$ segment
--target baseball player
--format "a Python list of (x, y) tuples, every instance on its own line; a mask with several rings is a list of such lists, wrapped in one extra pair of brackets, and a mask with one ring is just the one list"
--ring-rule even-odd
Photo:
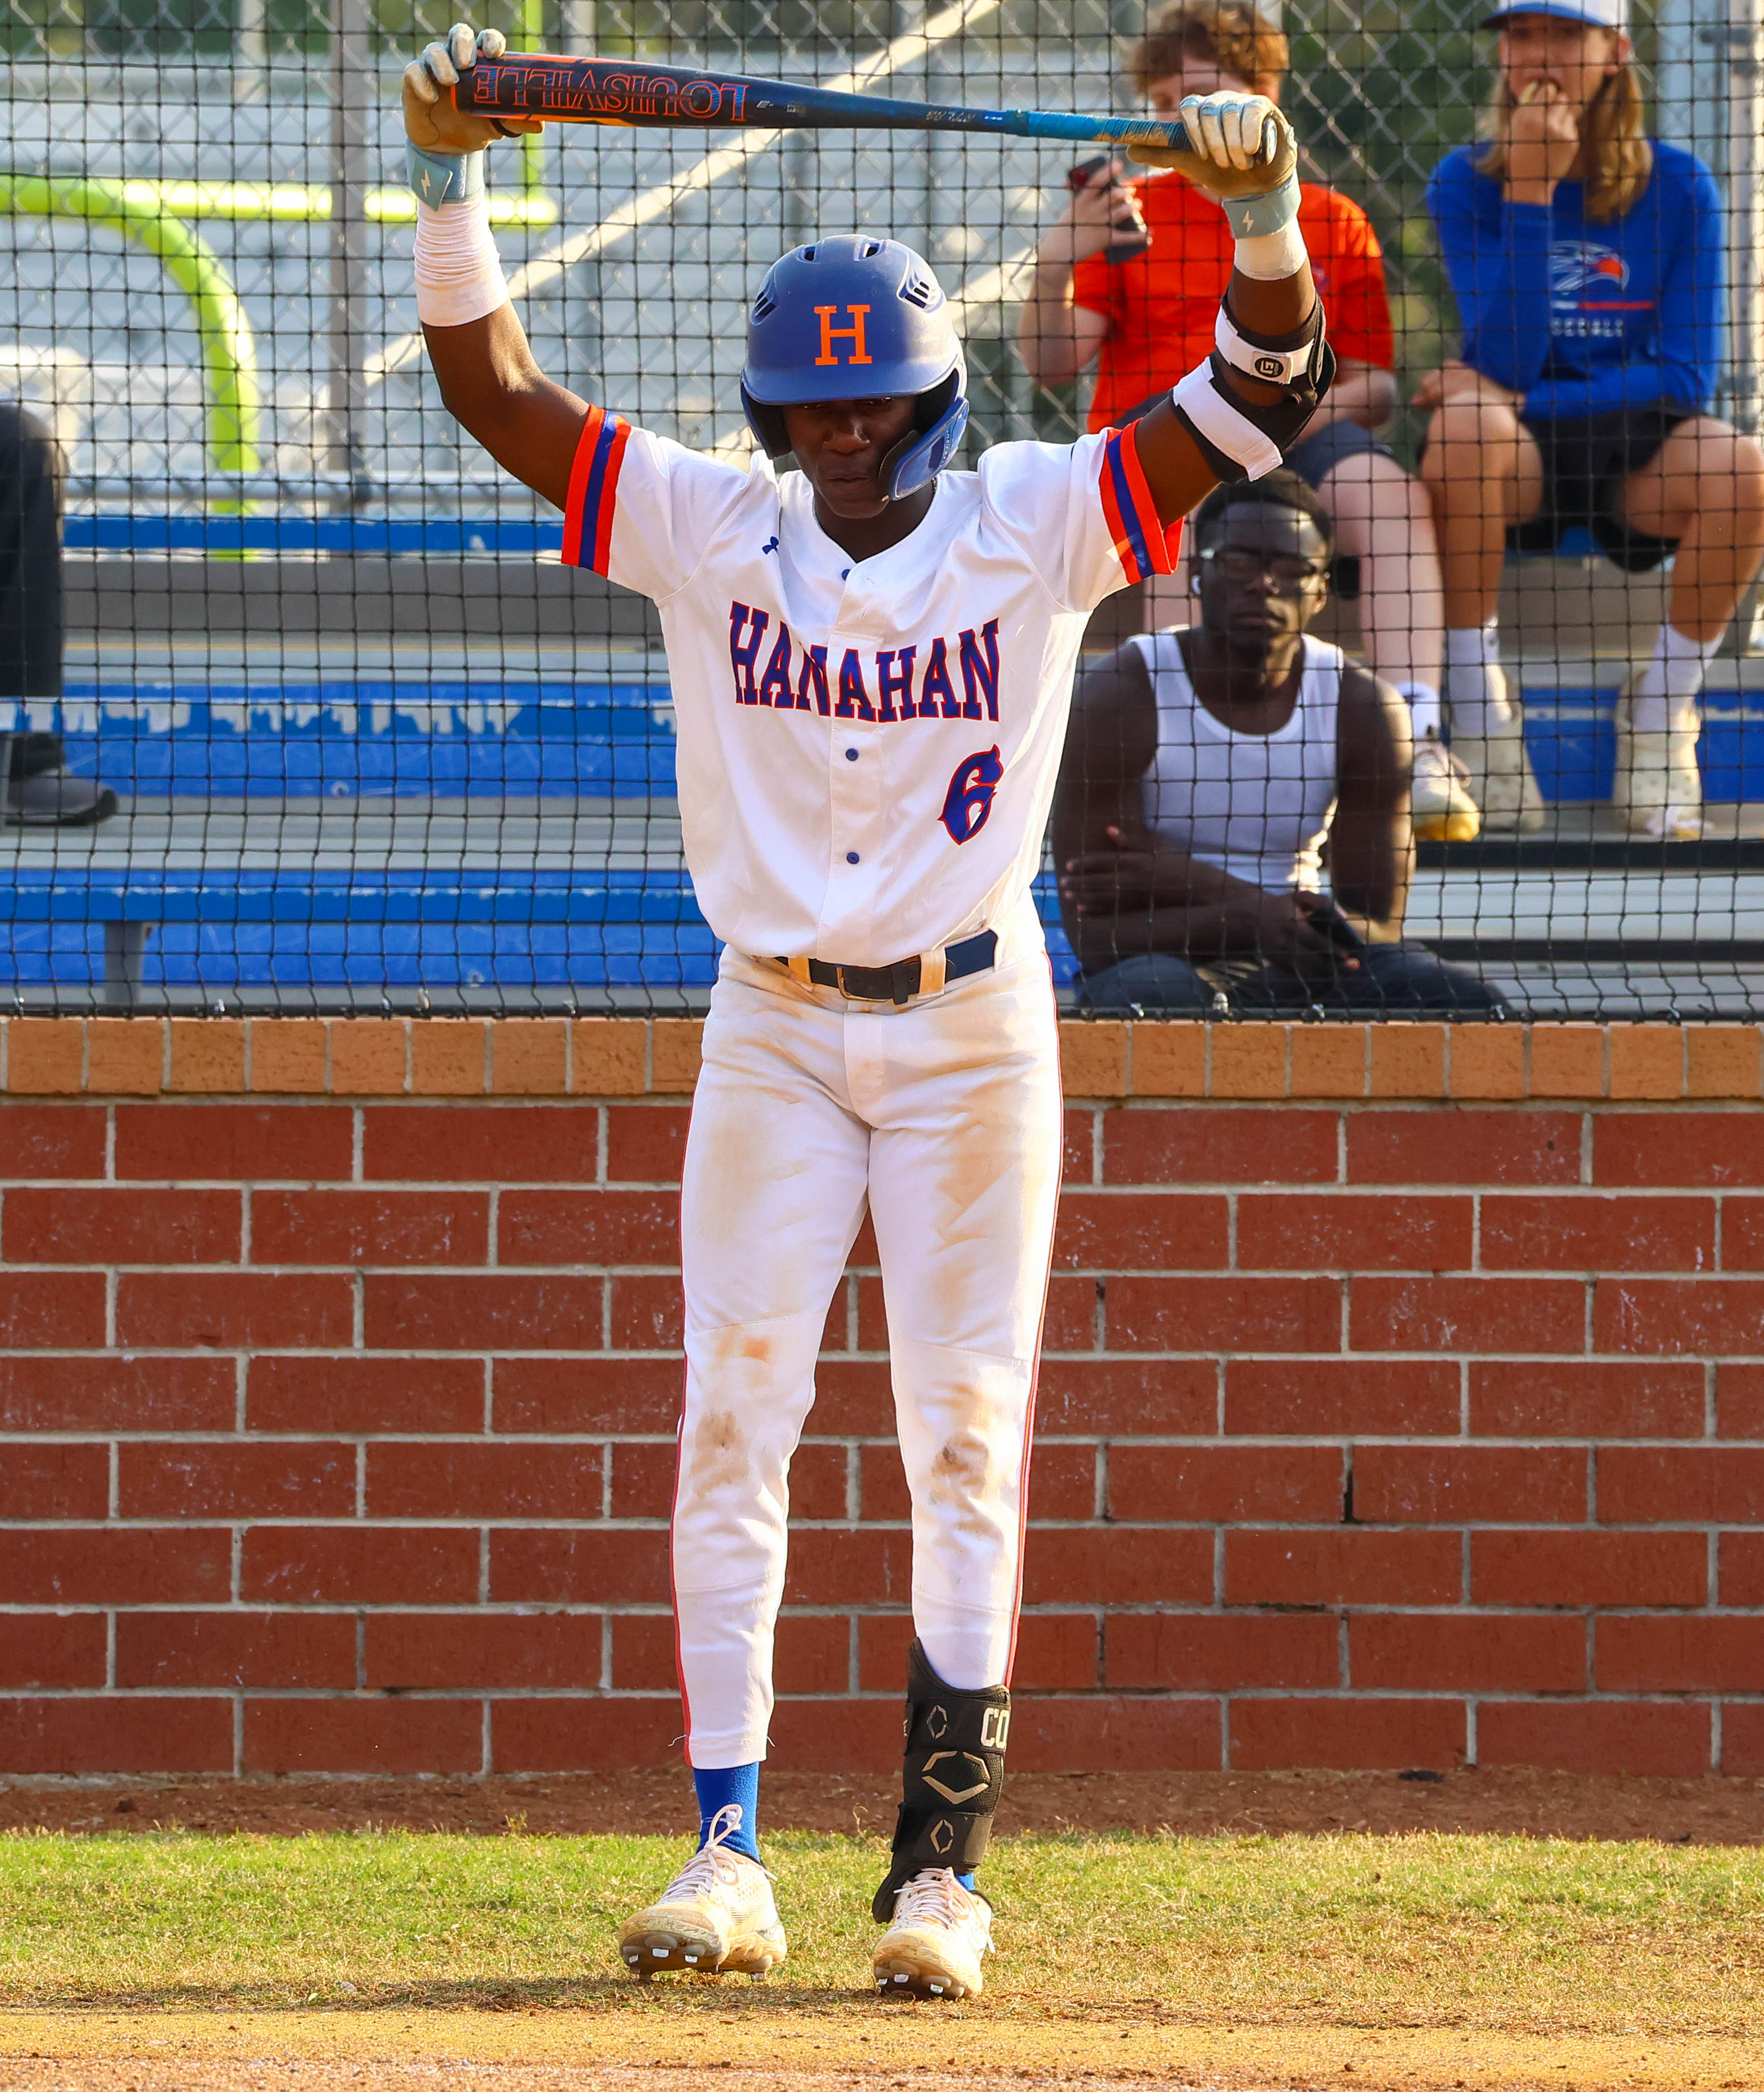
[(879, 234), (834, 235), (797, 249), (767, 270), (752, 305), (742, 393), (758, 454), (749, 465), (696, 454), (571, 395), (538, 370), (507, 294), (484, 204), (483, 149), (510, 128), (460, 113), (443, 90), (503, 39), (459, 24), (405, 71), (403, 100), (418, 211), (417, 308), (446, 405), (505, 468), (564, 511), (564, 557), (651, 597), (659, 609), (677, 709), (683, 844), (702, 910), (722, 944), (683, 1174), (686, 1377), (672, 1539), (680, 1671), (700, 1822), (698, 1849), (656, 1900), (625, 1922), (618, 1950), (631, 1969), (765, 1972), (785, 1959), (785, 1939), (755, 1836), (759, 1766), (767, 1748), (773, 1627), (784, 1584), (789, 1462), (810, 1407), (824, 1316), (867, 1205), (880, 1251), (900, 1445), (912, 1497), (914, 1558), (903, 1792), (888, 1870), (876, 1895), (876, 1982), (884, 1991), (956, 1999), (980, 1992), (992, 1912), (973, 1881), (1002, 1784), (1035, 1372), (1059, 1178), (1061, 1101), (1054, 998), (1032, 894), (1083, 632), (1099, 600), (1171, 562), (1179, 519), (1217, 482), (1266, 473), (1303, 430), (1333, 370), (1301, 239), (1291, 131), (1265, 98), (1232, 93), (1183, 105), (1187, 148), (1154, 155), (1217, 195), (1238, 240), (1214, 353), (1133, 427), (1060, 445), (1001, 444), (973, 472), (948, 470), (967, 418), (963, 357), (943, 292), (918, 254)]

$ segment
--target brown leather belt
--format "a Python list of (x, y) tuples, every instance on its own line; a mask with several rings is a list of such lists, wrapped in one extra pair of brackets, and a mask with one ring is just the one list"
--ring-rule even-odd
[[(779, 959), (795, 976), (818, 986), (833, 988), (850, 999), (890, 1002), (901, 1006), (926, 988), (928, 969), (922, 957), (917, 956), (882, 967), (869, 968), (838, 965), (815, 959)], [(997, 932), (988, 931), (945, 949), (935, 957), (942, 961), (943, 984), (988, 969), (996, 963)]]

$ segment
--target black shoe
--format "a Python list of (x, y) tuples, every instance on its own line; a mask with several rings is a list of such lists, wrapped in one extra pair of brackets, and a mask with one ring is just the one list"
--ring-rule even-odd
[(82, 777), (58, 767), (9, 779), (6, 789), (3, 819), (7, 824), (28, 828), (75, 828), (98, 825), (117, 814), (119, 802), (115, 791), (97, 780)]

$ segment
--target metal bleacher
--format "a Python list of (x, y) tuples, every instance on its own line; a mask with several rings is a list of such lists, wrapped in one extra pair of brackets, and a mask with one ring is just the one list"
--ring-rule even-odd
[[(1699, 758), (1705, 790), (1705, 835), (1699, 842), (1654, 843), (1627, 836), (1610, 807), (1616, 751), (1615, 702), (1633, 662), (1645, 659), (1663, 609), (1670, 570), (1625, 577), (1573, 532), (1558, 555), (1509, 558), (1499, 616), (1507, 676), (1522, 701), (1528, 750), (1548, 806), (1542, 830), (1524, 836), (1488, 835), (1472, 843), (1419, 845), (1405, 929), (1446, 957), (1475, 966), (1515, 1009), (1541, 1016), (1745, 1015), (1764, 992), (1764, 655), (1739, 650), (1747, 634), (1732, 634), (1704, 689)], [(1358, 619), (1351, 603), (1331, 603), (1318, 628), (1350, 648), (1358, 643)]]
[[(650, 607), (557, 562), (560, 526), (458, 438), (412, 347), (409, 228), (378, 222), (339, 335), (332, 228), (311, 214), (209, 227), (255, 335), (263, 431), (249, 466), (236, 439), (224, 473), (188, 311), (150, 254), (94, 226), (11, 218), (17, 321), (10, 391), (55, 415), (71, 455), (66, 689), (60, 702), (0, 701), (0, 731), (59, 730), (75, 769), (102, 775), (126, 800), (123, 814), (96, 831), (0, 830), (0, 997), (28, 1008), (697, 1008), (707, 996), (716, 953), (685, 875), (672, 791), (673, 707)], [(547, 370), (650, 426), (702, 447), (740, 443), (736, 374), (752, 266), (809, 232), (866, 222), (871, 197), (888, 193), (892, 229), (923, 245), (961, 303), (980, 439), (1070, 433), (1073, 403), (1033, 395), (1007, 348), (1015, 272), (1061, 194), (1069, 154), (1025, 140), (791, 138), (693, 188), (697, 140), (591, 130), (546, 145), (547, 210), (505, 218), (500, 243), (510, 270), (534, 270), (522, 313)], [(1745, 1014), (1764, 1003), (1764, 656), (1718, 661), (1704, 704), (1710, 835), (1698, 844), (1645, 845), (1617, 834), (1607, 811), (1615, 691), (1659, 612), (1658, 585), (1579, 555), (1513, 564), (1502, 624), (1551, 815), (1542, 835), (1420, 849), (1407, 931), (1485, 972), (1515, 1014)], [(290, 45), (273, 64), (19, 58), (6, 88), (16, 166), (112, 184), (149, 174), (159, 196), (225, 178), (322, 189), (331, 179), (330, 88)], [(946, 15), (858, 3), (853, 31), (756, 32), (727, 54), (741, 69), (823, 77), (880, 50), (889, 92), (994, 104), (1109, 106), (1113, 18), (1099, 0), (966, 0), (931, 50), (893, 61), (899, 24)], [(1328, 166), (1387, 214), (1417, 209), (1408, 162), (1377, 161), (1381, 116), (1361, 96), (1299, 115)], [(379, 50), (360, 178), (384, 179), (397, 127), (382, 91), (400, 58)], [(1040, 889), (1058, 980), (1073, 970), (1044, 875)], [(1321, 33), (1335, 18), (1309, 1), (1286, 15), (1320, 25), (1312, 58), (1350, 47)], [(1404, 298), (1420, 357), (1433, 339), (1414, 275)], [(336, 401), (338, 341), (348, 358), (347, 412)], [(1421, 267), (1387, 238), (1392, 272)], [(601, 29), (634, 13), (601, 0)], [(568, 1), (545, 31), (570, 33)]]
[[(130, 801), (127, 819), (86, 834), (6, 832), (18, 988), (84, 986), (93, 1006), (131, 1006), (148, 991), (175, 1006), (339, 1001), (428, 1007), (696, 1005), (711, 980), (715, 949), (686, 879), (672, 795), (673, 704), (646, 606), (557, 565), (549, 525), (332, 524), (280, 534), (266, 563), (217, 555), (249, 550), (238, 523), (115, 520), (71, 531), (75, 634), (60, 707), (25, 708), (15, 724), (61, 730), (76, 767), (102, 772)], [(1646, 845), (1619, 833), (1608, 813), (1615, 700), (1649, 596), (1589, 559), (1515, 562), (1507, 609), (1533, 762), (1553, 807), (1541, 835), (1420, 847), (1407, 920), (1411, 934), (1484, 970), (1516, 1008), (1740, 1011), (1764, 979), (1764, 659), (1718, 662), (1706, 701), (1703, 751), (1710, 832), (1700, 844)], [(325, 535), (338, 536), (346, 630), (328, 631)], [(1041, 896), (1059, 979), (1072, 967), (1044, 876)], [(280, 629), (253, 633), (253, 604), (275, 600)], [(421, 636), (398, 631), (407, 603), (424, 606)], [(221, 541), (202, 557), (179, 558), (204, 528)], [(448, 605), (456, 629), (437, 632), (435, 605)], [(1345, 605), (1335, 629), (1355, 637)]]
[[(0, 731), (59, 730), (74, 769), (101, 775), (126, 804), (96, 831), (0, 829), (1, 992), (25, 1007), (683, 1007), (703, 1002), (716, 957), (681, 861), (667, 674), (649, 606), (559, 565), (556, 517), (500, 477), (442, 410), (413, 341), (409, 231), (378, 212), (339, 309), (338, 244), (319, 207), (387, 179), (402, 161), (391, 85), (409, 41), (375, 40), (362, 0), (330, 0), (331, 51), (352, 36), (358, 71), (345, 80), (289, 37), (248, 66), (240, 40), (205, 63), (168, 32), (115, 63), (118, 37), (11, 68), (15, 163), (67, 181), (37, 186), (80, 225), (17, 216), (41, 197), (14, 184), (18, 392), (55, 414), (71, 456), (65, 691), (60, 703), (0, 702)], [(532, 277), (522, 315), (547, 371), (655, 430), (701, 447), (741, 442), (737, 375), (751, 267), (821, 225), (850, 227), (885, 192), (898, 223), (971, 297), (970, 339), (997, 348), (1005, 330), (1005, 270), (1024, 254), (1067, 156), (1027, 142), (834, 135), (783, 140), (698, 184), (692, 164), (720, 140), (610, 130), (576, 132), (499, 180), (543, 179), (550, 207), (502, 218), (504, 262)], [(892, 91), (935, 98), (1106, 106), (1112, 92), (1105, 9), (1056, 15), (1039, 0), (963, 0), (922, 11), (861, 4), (837, 33), (798, 15), (794, 41), (762, 6), (737, 46), (714, 11), (678, 32), (743, 70), (832, 78), (857, 62)], [(87, 210), (141, 176), (140, 193), (186, 207), (223, 263), (252, 331), (262, 404), (256, 442), (218, 442), (186, 299), (169, 291), (157, 262)], [(590, 24), (567, 4), (521, 14), (535, 38), (629, 37), (638, 17), (614, 0)], [(992, 433), (1028, 433), (1021, 388), (992, 399)], [(335, 143), (346, 92), (362, 110), (354, 161)], [(250, 182), (294, 194), (288, 215), (256, 214)]]

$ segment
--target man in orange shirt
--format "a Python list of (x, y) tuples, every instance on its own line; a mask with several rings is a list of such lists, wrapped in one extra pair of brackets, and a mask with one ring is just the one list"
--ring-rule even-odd
[[(1304, 184), (1299, 217), (1339, 365), (1334, 387), (1286, 464), (1317, 491), (1331, 518), (1338, 553), (1359, 562), (1363, 647), (1369, 667), (1408, 701), (1416, 733), (1412, 815), (1417, 836), (1468, 840), (1480, 825), (1463, 771), (1442, 746), (1440, 698), (1445, 642), (1442, 581), (1430, 508), (1421, 488), (1373, 433), (1398, 404), (1391, 331), (1378, 240), (1363, 210), (1330, 188)], [(1230, 230), (1217, 205), (1178, 175), (1154, 173), (1129, 183), (1114, 163), (1099, 167), (1042, 240), (1018, 328), (1018, 349), (1031, 376), (1045, 385), (1069, 383), (1096, 361), (1092, 430), (1123, 426), (1152, 407), (1209, 348), (1233, 254)], [(1134, 46), (1127, 67), (1138, 90), (1161, 117), (1173, 117), (1184, 96), (1234, 89), (1278, 97), (1289, 55), (1286, 37), (1247, 0), (1170, 0)]]

